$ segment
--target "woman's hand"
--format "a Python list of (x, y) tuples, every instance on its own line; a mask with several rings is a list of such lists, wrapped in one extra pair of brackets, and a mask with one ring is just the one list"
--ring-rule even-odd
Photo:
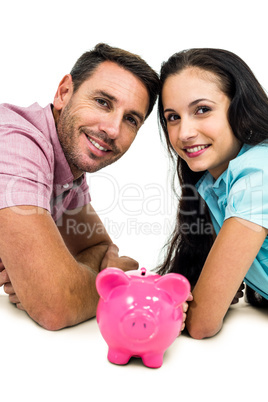
[(190, 293), (187, 299), (187, 301), (182, 304), (183, 312), (183, 320), (181, 330), (179, 334), (180, 335), (184, 329), (185, 327), (185, 323), (187, 315), (188, 307), (188, 302), (192, 301), (193, 299), (193, 297), (191, 293)]
[(240, 298), (242, 298), (244, 294), (243, 291), (245, 287), (243, 282), (242, 282), (236, 294), (231, 303), (231, 305), (236, 304), (238, 303)]

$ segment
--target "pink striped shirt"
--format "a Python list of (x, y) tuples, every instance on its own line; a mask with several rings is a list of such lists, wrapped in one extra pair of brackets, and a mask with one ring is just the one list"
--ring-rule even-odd
[(36, 103), (29, 107), (23, 108), (8, 104), (0, 104), (0, 209), (13, 206), (30, 205), (41, 207), (49, 211), (56, 222), (64, 211), (84, 206), (90, 202), (89, 189), (84, 175), (75, 182), (59, 141), (50, 104), (43, 108)]

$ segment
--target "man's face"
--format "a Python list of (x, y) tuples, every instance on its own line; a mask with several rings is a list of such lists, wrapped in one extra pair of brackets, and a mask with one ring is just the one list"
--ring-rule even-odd
[(131, 73), (113, 62), (105, 61), (98, 66), (92, 76), (82, 84), (73, 95), (71, 78), (69, 75), (63, 78), (54, 101), (54, 106), (58, 112), (56, 122), (59, 139), (68, 162), (75, 178), (79, 177), (84, 172), (94, 172), (116, 161), (128, 150), (145, 119), (149, 104), (149, 94), (143, 83)]

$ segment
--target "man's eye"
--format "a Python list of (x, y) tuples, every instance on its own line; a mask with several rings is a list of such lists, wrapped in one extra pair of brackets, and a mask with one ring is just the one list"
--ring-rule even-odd
[(127, 120), (133, 125), (137, 126), (137, 122), (133, 117), (129, 116), (127, 116), (126, 119)]
[(106, 100), (99, 98), (95, 100), (98, 102), (96, 103), (98, 103), (102, 106), (106, 106), (104, 107), (108, 106), (108, 104)]

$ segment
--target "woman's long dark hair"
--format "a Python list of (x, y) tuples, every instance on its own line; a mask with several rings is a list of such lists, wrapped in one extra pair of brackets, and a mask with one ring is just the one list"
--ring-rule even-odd
[[(161, 89), (169, 76), (177, 74), (189, 67), (195, 67), (215, 74), (218, 79), (220, 89), (228, 96), (231, 101), (228, 112), (229, 123), (234, 134), (242, 143), (257, 145), (268, 138), (268, 99), (265, 92), (246, 63), (236, 55), (226, 50), (207, 48), (186, 50), (176, 53), (163, 63), (160, 74)], [(166, 121), (163, 111), (162, 97), (160, 93), (158, 105), (158, 117), (165, 136), (168, 151), (172, 159), (176, 164), (176, 173), (178, 177), (181, 189), (177, 215), (176, 225), (168, 243), (166, 255), (164, 261), (158, 268), (158, 273), (162, 275), (171, 272), (180, 273), (187, 277), (193, 287), (196, 283), (200, 274), (215, 237), (208, 209), (204, 202), (195, 189), (196, 184), (205, 172), (194, 172), (190, 170), (186, 162), (178, 156), (173, 149), (169, 139)]]

